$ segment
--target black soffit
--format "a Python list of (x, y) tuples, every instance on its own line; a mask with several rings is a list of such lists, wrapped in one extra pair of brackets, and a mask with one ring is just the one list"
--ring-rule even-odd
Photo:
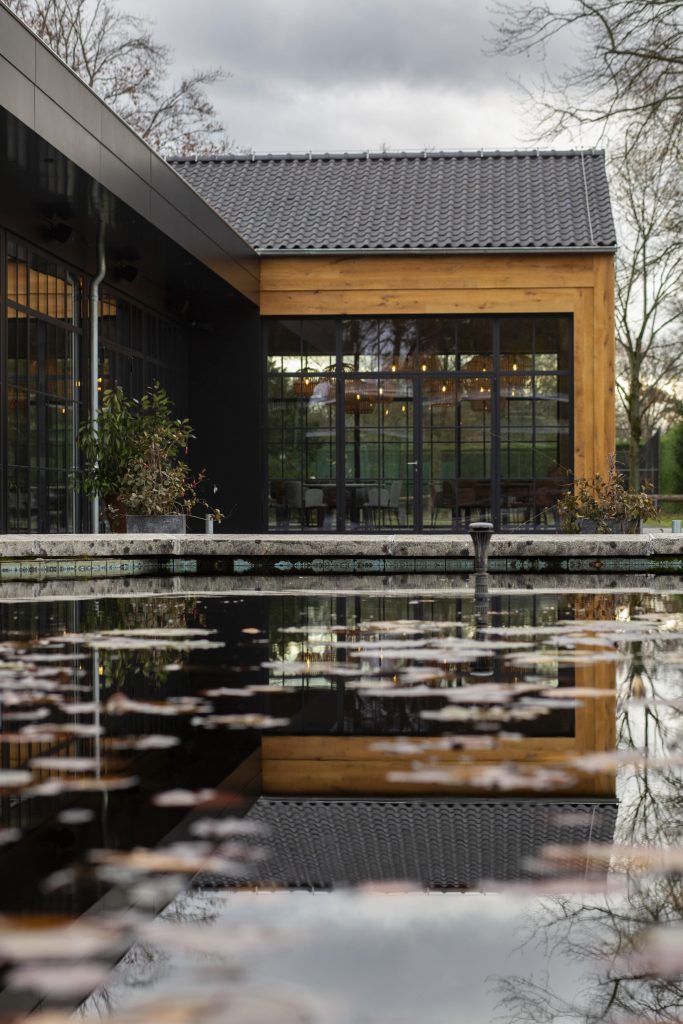
[(0, 224), (68, 265), (94, 274), (96, 268), (96, 242), (98, 221), (104, 225), (107, 278), (133, 297), (150, 304), (169, 315), (187, 320), (201, 311), (201, 319), (206, 319), (227, 306), (245, 301), (240, 293), (147, 220), (95, 181), (60, 152), (6, 111), (0, 109)]
[(267, 857), (249, 864), (241, 877), (201, 876), (198, 884), (220, 888), (246, 884), (309, 889), (327, 889), (338, 885), (408, 880), (430, 889), (495, 888), (495, 883), (535, 878), (529, 862), (548, 844), (610, 843), (613, 838), (618, 802), (609, 800), (401, 799), (259, 797), (245, 818), (264, 826), (264, 836), (248, 837), (247, 842), (266, 849)]
[(280, 155), (179, 158), (170, 162), (201, 195), (260, 253), (340, 251), (360, 252), (441, 251), (612, 251), (617, 245), (602, 151), (574, 151), (452, 152)]

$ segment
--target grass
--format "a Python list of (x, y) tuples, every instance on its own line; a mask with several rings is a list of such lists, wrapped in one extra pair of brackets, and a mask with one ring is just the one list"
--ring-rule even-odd
[(671, 528), (672, 519), (679, 519), (683, 520), (683, 503), (664, 502), (659, 509), (659, 514), (654, 518), (647, 519), (643, 525), (644, 530), (650, 526), (654, 526), (667, 529)]

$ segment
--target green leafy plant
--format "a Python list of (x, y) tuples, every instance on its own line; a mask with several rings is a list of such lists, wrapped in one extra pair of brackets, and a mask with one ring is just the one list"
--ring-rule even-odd
[(124, 478), (133, 452), (133, 445), (136, 434), (135, 403), (125, 396), (121, 387), (104, 390), (98, 415), (97, 428), (90, 419), (79, 431), (78, 442), (82, 455), (82, 467), (78, 480), (79, 487), (87, 497), (117, 495), (121, 492)]
[(624, 532), (636, 532), (642, 520), (656, 516), (656, 507), (646, 488), (637, 491), (624, 488), (624, 479), (617, 471), (615, 461), (611, 456), (607, 477), (597, 474), (589, 480), (581, 479), (575, 481), (573, 489), (559, 499), (557, 506), (563, 528), (568, 532), (580, 532), (582, 521), (591, 521), (599, 533), (611, 533), (618, 529)]
[(220, 510), (209, 505), (197, 492), (205, 477), (205, 470), (195, 475), (183, 458), (193, 435), (189, 420), (174, 418), (172, 403), (164, 388), (156, 381), (139, 400), (127, 398), (120, 387), (104, 391), (96, 428), (90, 420), (79, 431), (79, 445), (84, 458), (78, 484), (86, 495), (104, 497), (106, 510), (113, 526), (122, 514), (149, 515), (192, 514), (198, 507), (220, 522), (223, 518)]

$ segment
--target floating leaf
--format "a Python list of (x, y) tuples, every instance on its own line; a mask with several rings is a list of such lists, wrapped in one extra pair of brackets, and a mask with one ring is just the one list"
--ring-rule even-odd
[(223, 726), (233, 729), (245, 728), (266, 729), (283, 727), (289, 724), (289, 718), (277, 718), (267, 715), (255, 713), (248, 714), (232, 714), (220, 715), (214, 714), (191, 719), (191, 725), (208, 727)]
[(0, 771), (0, 788), (7, 789), (21, 787), (25, 786), (31, 782), (33, 778), (32, 772), (26, 770), (16, 769), (5, 769)]
[(151, 802), (155, 805), (161, 807), (193, 807), (210, 801), (216, 797), (216, 790), (212, 789), (205, 789), (196, 791), (192, 791), (184, 789), (174, 789), (153, 795)]
[(84, 962), (77, 965), (63, 965), (56, 966), (38, 965), (25, 966), (8, 971), (7, 981), (13, 988), (34, 990), (44, 995), (62, 998), (83, 996), (104, 982), (109, 973), (108, 965)]
[(97, 758), (79, 757), (57, 757), (41, 756), (30, 760), (29, 764), (32, 769), (42, 769), (54, 772), (78, 773), (92, 771), (103, 770), (103, 764), (101, 760)]
[(93, 820), (95, 816), (95, 812), (87, 808), (70, 808), (62, 811), (57, 815), (57, 819), (60, 823), (68, 825), (79, 825), (86, 824)]
[(107, 749), (114, 750), (132, 750), (139, 751), (160, 750), (172, 748), (180, 745), (181, 741), (179, 737), (160, 734), (150, 734), (145, 736), (136, 736), (109, 738), (105, 740), (103, 744)]
[(26, 791), (27, 795), (45, 797), (56, 796), (68, 793), (101, 792), (125, 790), (136, 787), (139, 783), (139, 779), (134, 776), (104, 776), (81, 779), (51, 779), (33, 785)]

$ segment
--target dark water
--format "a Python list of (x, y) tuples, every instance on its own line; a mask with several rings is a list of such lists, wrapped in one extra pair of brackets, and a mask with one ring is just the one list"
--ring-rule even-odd
[(669, 1021), (683, 1019), (681, 891), (683, 807), (683, 592), (670, 580), (668, 592), (505, 591), (423, 587), (406, 590), (190, 594), (0, 603), (0, 706), (2, 713), (0, 904), (1, 1016), (10, 1021), (31, 1010), (67, 1020), (72, 1012), (131, 1021)]

